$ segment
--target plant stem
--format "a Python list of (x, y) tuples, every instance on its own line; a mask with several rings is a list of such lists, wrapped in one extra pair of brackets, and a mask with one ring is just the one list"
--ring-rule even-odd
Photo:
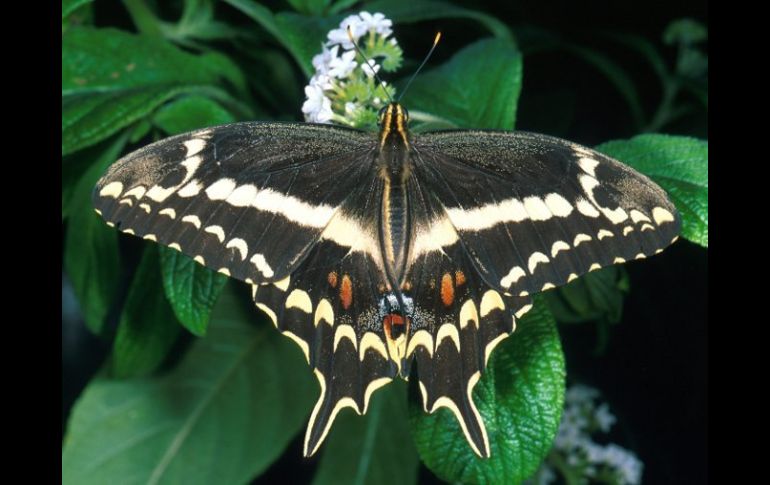
[(558, 470), (564, 478), (566, 485), (581, 485), (582, 481), (582, 478), (578, 470), (575, 469), (568, 464), (558, 452), (552, 451), (548, 457), (548, 462)]

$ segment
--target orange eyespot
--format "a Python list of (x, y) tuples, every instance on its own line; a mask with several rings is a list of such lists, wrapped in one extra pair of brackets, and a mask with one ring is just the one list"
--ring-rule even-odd
[(466, 278), (463, 272), (459, 270), (455, 271), (455, 276), (456, 286), (461, 286), (466, 283)]
[(334, 288), (336, 288), (338, 280), (338, 276), (336, 272), (332, 271), (333, 272), (328, 273), (327, 278), (328, 284)]
[(345, 310), (349, 309), (352, 303), (353, 296), (353, 292), (352, 283), (350, 278), (347, 274), (343, 275), (340, 287), (340, 298), (342, 305)]
[(441, 280), (441, 284), (440, 293), (441, 299), (445, 306), (449, 307), (453, 304), (454, 300), (454, 289), (451, 275), (449, 273), (445, 273)]

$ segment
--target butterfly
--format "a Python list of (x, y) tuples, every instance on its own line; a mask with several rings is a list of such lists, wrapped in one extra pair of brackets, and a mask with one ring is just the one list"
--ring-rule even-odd
[(481, 457), (490, 456), (489, 436), (471, 395), (495, 347), (515, 330), (517, 322), (532, 306), (532, 294), (565, 284), (592, 270), (658, 253), (678, 238), (681, 218), (664, 191), (645, 176), (592, 149), (550, 136), (521, 132), (465, 130), (410, 133), (408, 110), (392, 101), (379, 112), (379, 134), (329, 125), (302, 123), (245, 122), (204, 129), (162, 140), (129, 154), (112, 165), (93, 190), (93, 205), (106, 222), (122, 231), (174, 248), (205, 266), (252, 285), (254, 302), (281, 332), (298, 344), (319, 382), (321, 393), (310, 417), (304, 442), (305, 457), (316, 453), (340, 410), (348, 407), (360, 414), (366, 413), (372, 393), (397, 377), (407, 378), (414, 369), (426, 413), (447, 407), (456, 417), (472, 450)]

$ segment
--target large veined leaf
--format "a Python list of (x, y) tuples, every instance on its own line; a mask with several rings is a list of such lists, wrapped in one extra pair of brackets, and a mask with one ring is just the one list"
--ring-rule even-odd
[(367, 414), (362, 417), (350, 412), (339, 415), (322, 450), (322, 454), (318, 469), (313, 481), (313, 485), (335, 485), (341, 483), (353, 485), (408, 485), (417, 483), (418, 458), (409, 429), (407, 409), (406, 383), (400, 381), (394, 382), (373, 394)]
[(455, 127), (502, 129), (513, 130), (522, 78), (522, 62), (521, 54), (512, 43), (502, 40), (488, 39), (474, 43), (458, 52), (447, 63), (416, 78), (405, 95), (405, 104), (413, 114), (412, 119), (418, 119), (414, 111), (424, 112)]
[(227, 59), (215, 53), (197, 56), (184, 52), (159, 38), (136, 35), (110, 28), (100, 29), (81, 27), (70, 29), (62, 38), (62, 154), (67, 154), (96, 143), (140, 119), (171, 98), (185, 92), (201, 92), (226, 98), (227, 94), (214, 88), (224, 78), (234, 85), (243, 87), (245, 83), (237, 68)]
[(498, 346), (491, 356), (487, 370), (473, 391), (474, 400), (486, 426), (491, 450), (490, 459), (480, 459), (470, 448), (455, 417), (449, 410), (442, 408), (433, 414), (427, 415), (415, 400), (410, 408), (416, 445), (423, 462), (439, 477), (450, 482), (485, 484), (518, 484), (533, 474), (550, 449), (560, 421), (564, 399), (565, 383), (565, 366), (555, 321), (540, 296), (535, 298), (535, 308), (519, 320), (516, 331)]
[(89, 384), (75, 405), (64, 442), (62, 462), (63, 484), (100, 484), (118, 481), (123, 484), (182, 483), (186, 484), (245, 483), (261, 472), (278, 457), (306, 421), (317, 390), (303, 356), (296, 346), (264, 321), (254, 323), (256, 310), (228, 289), (223, 295), (213, 314), (207, 336), (196, 341), (174, 369), (162, 377), (122, 380), (112, 380), (99, 376)]
[(657, 134), (645, 134), (630, 139), (606, 142), (596, 147), (596, 149), (625, 163), (651, 178), (666, 190), (682, 216), (682, 237), (708, 248), (708, 142), (688, 137)]
[(151, 88), (70, 96), (62, 98), (62, 155), (66, 155), (94, 144), (133, 124), (150, 113), (165, 102), (183, 93), (193, 91), (189, 88), (160, 86)]

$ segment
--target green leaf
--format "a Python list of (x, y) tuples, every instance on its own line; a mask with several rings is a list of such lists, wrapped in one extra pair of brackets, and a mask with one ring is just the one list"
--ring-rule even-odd
[(330, 13), (338, 13), (343, 10), (347, 9), (351, 7), (360, 0), (338, 0), (329, 8)]
[(605, 319), (610, 323), (617, 323), (621, 320), (624, 299), (629, 289), (628, 275), (622, 266), (611, 266), (598, 271), (591, 272), (566, 285), (552, 291), (548, 291), (543, 293), (545, 299), (556, 320), (562, 323), (579, 323), (601, 319)]
[(330, 6), (331, 0), (287, 0), (288, 2), (297, 12), (313, 16), (319, 16), (325, 12)]
[(320, 52), (329, 30), (336, 28), (344, 17), (340, 15), (328, 17), (306, 16), (290, 12), (283, 12), (275, 14), (265, 7), (249, 0), (224, 0), (229, 4), (246, 15), (257, 23), (287, 49), (308, 78), (313, 74), (312, 57)]
[(189, 54), (158, 38), (133, 35), (116, 29), (97, 29), (81, 27), (72, 29), (62, 37), (62, 153), (66, 154), (98, 142), (125, 127), (146, 116), (163, 103), (182, 93), (200, 90), (205, 86), (214, 86), (226, 78), (235, 85), (246, 86), (237, 69), (220, 55), (211, 53), (200, 56)]
[(704, 247), (708, 247), (708, 142), (688, 137), (657, 134), (638, 135), (628, 140), (611, 141), (599, 145), (596, 149), (627, 164), (651, 178), (667, 192), (682, 216), (682, 229), (681, 233), (683, 237)]
[(99, 92), (108, 92), (153, 86), (170, 86), (190, 84), (217, 84), (221, 77), (218, 64), (210, 65), (210, 58), (187, 53), (160, 39), (141, 36), (110, 28), (100, 29), (83, 27), (69, 31), (62, 39), (62, 96)]
[(159, 106), (176, 96), (190, 90), (185, 88), (154, 87), (142, 90), (136, 89), (124, 91), (75, 96), (69, 96), (63, 99), (62, 106), (62, 155), (66, 155), (99, 142), (150, 114)]
[(491, 457), (483, 460), (473, 453), (452, 413), (444, 408), (431, 415), (425, 414), (420, 404), (413, 402), (410, 408), (416, 445), (424, 464), (442, 479), (450, 482), (518, 484), (533, 474), (550, 449), (559, 425), (564, 400), (565, 382), (565, 365), (555, 321), (541, 298), (537, 296), (533, 310), (518, 321), (517, 330), (492, 353), (487, 370), (473, 391), (474, 400), (486, 426), (491, 449)]
[(62, 20), (63, 22), (72, 14), (83, 7), (92, 3), (95, 0), (62, 0)]
[(125, 380), (114, 380), (98, 377), (90, 383), (74, 406), (64, 443), (62, 470), (64, 484), (98, 484), (119, 481), (126, 484), (167, 483), (201, 484), (220, 483), (246, 483), (263, 471), (279, 456), (306, 421), (312, 405), (316, 387), (302, 355), (295, 345), (266, 323), (254, 324), (255, 311), (252, 305), (247, 305), (230, 290), (225, 291), (213, 315), (208, 335), (196, 341), (174, 369), (162, 377)]
[(706, 26), (695, 20), (686, 18), (671, 22), (666, 28), (663, 35), (663, 42), (670, 45), (676, 44), (691, 45), (705, 41), (709, 35)]
[(314, 71), (312, 65), (312, 58), (321, 52), (322, 45), (327, 39), (327, 35), (330, 30), (337, 28), (344, 17), (340, 16), (324, 17), (310, 17), (288, 12), (282, 12), (275, 15), (275, 21), (281, 33), (283, 43), (293, 55), (309, 79)]
[(690, 48), (686, 49), (683, 49), (679, 56), (676, 69), (678, 74), (683, 77), (691, 79), (697, 79), (706, 76), (708, 69), (708, 57), (698, 50)]
[(427, 0), (421, 0), (416, 2), (412, 0), (380, 0), (365, 4), (368, 12), (382, 12), (395, 23), (408, 23), (447, 18), (467, 18), (477, 21), (486, 28), (497, 38), (511, 42), (515, 42), (511, 31), (505, 24), (494, 17), (479, 11), (459, 7), (447, 2)]
[(163, 289), (174, 313), (178, 319), (189, 331), (198, 336), (205, 335), (211, 311), (219, 296), (228, 278), (223, 275), (208, 269), (196, 263), (190, 258), (175, 250), (160, 246), (160, 256), (163, 284)]
[[(65, 220), (70, 214), (72, 207), (72, 200), (77, 186), (83, 176), (96, 161), (103, 157), (105, 150), (116, 140), (107, 140), (104, 142), (72, 155), (62, 158), (62, 220)], [(116, 158), (120, 153), (115, 153)]]
[(91, 194), (95, 184), (110, 164), (116, 160), (126, 144), (127, 133), (123, 133), (112, 141), (79, 180), (72, 191), (67, 204), (68, 222), (64, 248), (64, 267), (71, 280), (87, 326), (95, 334), (102, 335), (104, 328), (104, 320), (116, 293), (120, 263), (116, 231), (108, 226), (95, 212), (91, 202)]
[(350, 412), (339, 415), (324, 446), (316, 475), (313, 480), (313, 485), (335, 485), (341, 483), (355, 485), (390, 485), (394, 483), (401, 485), (416, 484), (419, 460), (409, 429), (406, 389), (406, 383), (400, 380), (390, 384), (373, 394), (367, 414), (362, 417)]
[(142, 140), (145, 136), (149, 135), (149, 134), (152, 129), (152, 125), (145, 119), (143, 119), (138, 122), (131, 128), (129, 142), (135, 144)]
[(244, 98), (248, 96), (248, 85), (245, 77), (239, 66), (228, 57), (218, 52), (212, 51), (208, 51), (199, 56), (199, 62), (207, 66), (209, 70), (220, 75), (222, 79), (229, 81), (237, 90), (238, 96)]
[(249, 49), (249, 58), (245, 70), (253, 88), (263, 102), (275, 112), (285, 112), (287, 106), (301, 106), (304, 99), (304, 94), (303, 90), (304, 84), (296, 74), (296, 69), (294, 61), (280, 49), (274, 49), (267, 47), (262, 47), (258, 49)]
[(426, 112), (452, 122), (459, 127), (476, 128), (513, 129), (515, 123), (518, 98), (521, 89), (522, 71), (522, 57), (519, 51), (508, 41), (488, 39), (476, 42), (458, 52), (447, 63), (416, 78), (405, 96), (407, 106), (411, 109)]
[(180, 328), (164, 295), (161, 281), (158, 251), (155, 246), (149, 246), (144, 249), (143, 256), (134, 276), (121, 316), (113, 346), (111, 374), (116, 377), (123, 378), (149, 375), (158, 368), (179, 336)]
[(218, 103), (206, 97), (198, 95), (192, 95), (180, 98), (169, 103), (157, 110), (153, 118), (153, 123), (169, 135), (187, 132), (198, 128), (236, 122), (235, 117)]
[(151, 37), (161, 38), (163, 34), (163, 27), (161, 22), (152, 9), (144, 0), (123, 0), (123, 4), (127, 11), (137, 31), (144, 36)]

